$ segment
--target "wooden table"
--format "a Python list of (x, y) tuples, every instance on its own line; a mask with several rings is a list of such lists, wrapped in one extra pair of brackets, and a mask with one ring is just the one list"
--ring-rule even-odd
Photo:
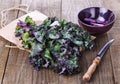
[[(10, 49), (3, 46), (8, 45), (14, 45), (0, 37), (0, 83), (3, 84), (120, 84), (120, 36), (120, 10), (120, 1), (116, 0), (33, 0), (32, 1), (31, 5), (30, 2), (31, 0), (0, 0), (0, 10), (15, 6), (19, 4), (30, 4), (30, 11), (35, 10), (37, 9), (48, 16), (56, 16), (61, 19), (65, 19), (72, 22), (77, 23), (77, 15), (80, 10), (87, 7), (94, 6), (100, 6), (108, 8), (114, 11), (116, 15), (116, 21), (112, 29), (106, 34), (99, 36), (95, 41), (96, 47), (94, 51), (88, 51), (84, 52), (82, 57), (81, 58), (81, 73), (78, 74), (73, 76), (67, 76), (69, 77), (64, 76), (60, 76), (55, 73), (51, 70), (49, 70), (43, 69), (38, 72), (33, 69), (31, 65), (30, 66), (27, 60), (28, 60), (28, 53), (24, 51), (17, 49)], [(103, 58), (101, 63), (94, 74), (90, 82), (86, 83), (81, 80), (83, 75), (86, 71), (89, 66), (92, 62), (98, 52), (105, 43), (114, 37), (115, 41)], [(13, 11), (9, 13), (8, 18), (8, 23), (13, 20), (17, 18), (21, 15), (24, 15), (18, 11), (17, 12)]]

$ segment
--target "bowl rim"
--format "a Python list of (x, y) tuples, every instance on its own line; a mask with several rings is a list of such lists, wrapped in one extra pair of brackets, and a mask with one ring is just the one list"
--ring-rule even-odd
[[(90, 27), (104, 27), (114, 23), (116, 21), (116, 17), (115, 13), (111, 10), (107, 9), (109, 8), (101, 7), (89, 7), (85, 8), (80, 11), (79, 10), (78, 17), (78, 21), (79, 21), (83, 24)], [(79, 19), (79, 15), (83, 10), (90, 9), (91, 8), (103, 8), (108, 10), (112, 12), (114, 16), (114, 18), (110, 23), (106, 24), (103, 26), (98, 26), (90, 25), (85, 23)]]

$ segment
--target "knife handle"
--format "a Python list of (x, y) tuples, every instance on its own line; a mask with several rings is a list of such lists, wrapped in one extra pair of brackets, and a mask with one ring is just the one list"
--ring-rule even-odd
[(100, 62), (100, 57), (96, 57), (93, 61), (93, 62), (90, 66), (87, 71), (84, 75), (83, 77), (83, 81), (89, 81), (92, 75), (96, 69), (96, 68)]

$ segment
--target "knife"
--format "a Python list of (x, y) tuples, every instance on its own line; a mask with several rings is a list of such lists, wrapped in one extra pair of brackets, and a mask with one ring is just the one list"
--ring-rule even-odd
[(101, 59), (104, 55), (105, 53), (111, 45), (113, 43), (114, 39), (113, 39), (109, 41), (108, 41), (99, 52), (96, 57), (93, 61), (93, 62), (90, 66), (87, 71), (84, 75), (83, 77), (83, 81), (89, 81), (92, 75), (96, 69), (96, 68), (99, 64), (101, 60)]

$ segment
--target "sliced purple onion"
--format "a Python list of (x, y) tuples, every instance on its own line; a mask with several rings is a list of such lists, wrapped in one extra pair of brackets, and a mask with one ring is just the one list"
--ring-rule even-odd
[(96, 26), (103, 26), (109, 23), (107, 22), (109, 21), (106, 21), (94, 20), (90, 18), (85, 18), (84, 20), (88, 22), (89, 22), (89, 24)]
[(108, 21), (104, 21), (96, 20), (96, 23), (105, 25), (108, 24)]
[(103, 24), (105, 21), (96, 20), (96, 23), (101, 24)]
[(96, 26), (104, 26), (104, 24), (92, 23), (91, 24), (91, 25)]
[(90, 18), (86, 18), (83, 20), (91, 23), (95, 23), (96, 21)]
[(109, 23), (110, 22), (106, 21), (103, 23), (105, 25)]

